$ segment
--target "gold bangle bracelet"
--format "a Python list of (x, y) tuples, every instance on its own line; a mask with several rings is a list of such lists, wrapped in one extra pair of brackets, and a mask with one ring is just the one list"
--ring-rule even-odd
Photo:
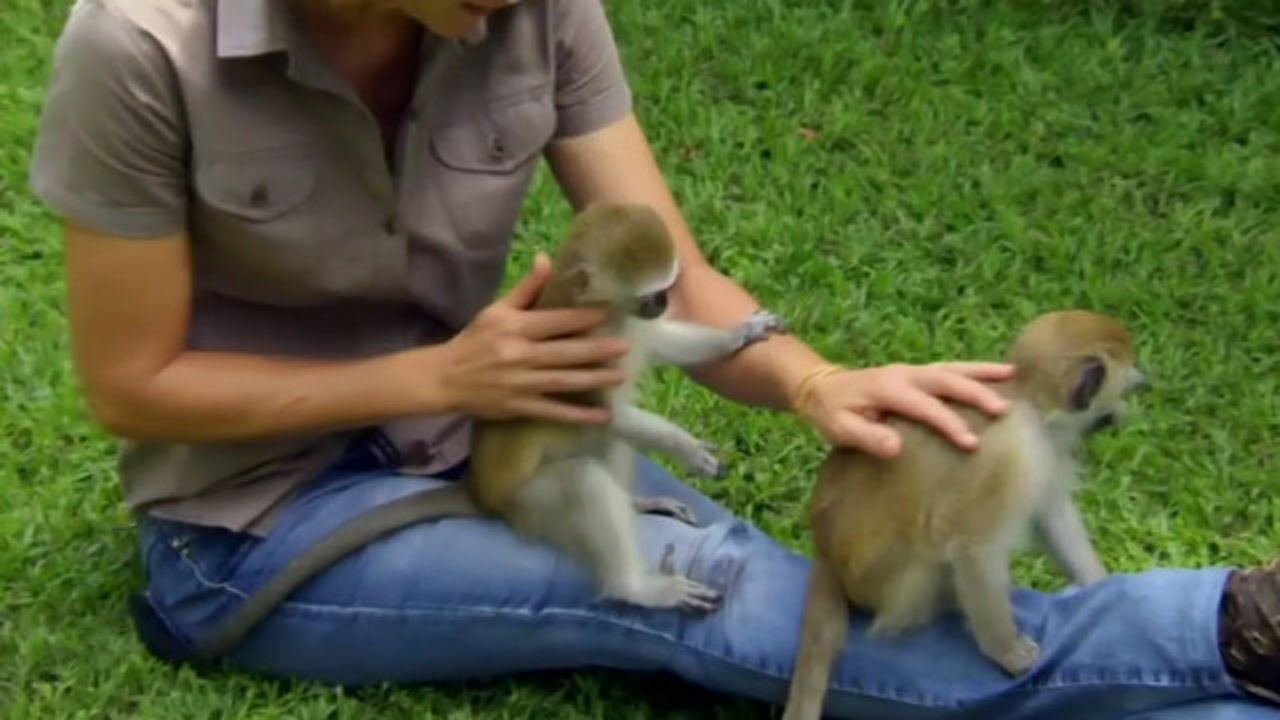
[(798, 409), (804, 404), (808, 402), (809, 396), (812, 392), (813, 385), (820, 380), (843, 371), (843, 367), (834, 364), (824, 363), (808, 372), (797, 385), (792, 395), (792, 407)]

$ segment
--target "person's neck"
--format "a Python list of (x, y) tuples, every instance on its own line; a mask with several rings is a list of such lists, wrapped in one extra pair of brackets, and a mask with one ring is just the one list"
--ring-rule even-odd
[(404, 63), (415, 54), (423, 28), (419, 22), (399, 11), (340, 10), (309, 0), (293, 3), (303, 31), (307, 37), (336, 68), (358, 85)]

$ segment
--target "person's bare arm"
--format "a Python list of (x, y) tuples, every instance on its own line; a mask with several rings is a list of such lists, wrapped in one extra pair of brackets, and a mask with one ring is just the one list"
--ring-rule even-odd
[[(732, 400), (770, 408), (798, 410), (834, 443), (859, 447), (880, 455), (897, 453), (898, 435), (877, 421), (891, 411), (930, 423), (963, 448), (977, 444), (964, 421), (940, 402), (939, 397), (955, 398), (996, 414), (1006, 406), (997, 394), (980, 384), (978, 379), (1008, 379), (1013, 369), (1005, 365), (984, 363), (897, 364), (883, 367), (835, 372), (812, 383), (813, 393), (798, 393), (806, 378), (830, 364), (794, 335), (779, 335), (754, 345), (730, 359), (698, 369), (692, 377)], [(672, 293), (672, 312), (689, 320), (722, 327), (734, 324), (758, 307), (757, 301), (743, 288), (707, 263), (663, 178), (647, 140), (634, 115), (630, 114), (602, 129), (550, 145), (547, 155), (551, 169), (572, 207), (579, 209), (592, 202), (635, 202), (651, 204), (666, 220), (680, 248), (681, 274)]]
[[(760, 306), (750, 293), (709, 264), (694, 241), (692, 233), (660, 173), (647, 142), (634, 116), (630, 116), (598, 132), (553, 144), (548, 153), (550, 165), (569, 202), (578, 210), (591, 202), (638, 202), (652, 205), (664, 218), (678, 245), (681, 272), (670, 298), (672, 315), (716, 327), (731, 327)], [(788, 389), (823, 359), (794, 336), (778, 335), (743, 350), (732, 361), (713, 364), (694, 370), (690, 375), (733, 400), (780, 410), (789, 407)]]
[(457, 411), (486, 415), (540, 414), (595, 423), (605, 418), (600, 411), (552, 403), (536, 395), (549, 389), (596, 387), (617, 381), (609, 371), (569, 370), (564, 368), (613, 356), (618, 348), (598, 341), (538, 341), (544, 338), (589, 327), (600, 319), (593, 314), (575, 311), (525, 311), (545, 279), (546, 259), (509, 294), (484, 311), (470, 327), (449, 343), (352, 361), (319, 361), (184, 349), (191, 308), (190, 256), (185, 235), (148, 239), (111, 237), (69, 223), (65, 229), (68, 297), (74, 361), (93, 415), (112, 433), (129, 438), (176, 441), (234, 441), (363, 425), (410, 414)]

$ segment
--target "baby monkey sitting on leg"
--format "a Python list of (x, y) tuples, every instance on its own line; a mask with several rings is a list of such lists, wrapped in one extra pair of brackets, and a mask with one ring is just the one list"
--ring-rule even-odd
[(891, 422), (904, 441), (900, 453), (888, 461), (850, 449), (834, 448), (819, 470), (808, 513), (815, 550), (801, 634), (784, 720), (819, 719), (833, 662), (846, 640), (849, 604), (874, 613), (871, 634), (893, 634), (930, 620), (945, 603), (957, 603), (983, 654), (1013, 676), (1026, 672), (1038, 658), (1039, 646), (1017, 629), (1010, 600), (1009, 559), (1029, 528), (1035, 527), (1050, 555), (1075, 584), (1086, 585), (1106, 577), (1074, 502), (1075, 452), (1087, 435), (1118, 420), (1126, 410), (1125, 395), (1146, 383), (1136, 366), (1129, 332), (1115, 319), (1086, 310), (1045, 313), (1025, 326), (1004, 357), (1017, 368), (1014, 380), (993, 386), (1011, 403), (1007, 414), (995, 419), (963, 406), (953, 405), (980, 437), (979, 449), (966, 453), (923, 426), (903, 419)]

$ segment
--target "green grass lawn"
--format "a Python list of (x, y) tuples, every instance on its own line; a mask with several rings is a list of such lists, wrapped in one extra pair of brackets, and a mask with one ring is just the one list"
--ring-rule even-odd
[[(610, 8), (643, 118), (672, 184), (708, 254), (833, 359), (859, 364), (995, 356), (1017, 325), (1044, 309), (1083, 305), (1116, 314), (1131, 323), (1154, 383), (1128, 427), (1099, 439), (1089, 453), (1094, 469), (1082, 501), (1108, 564), (1116, 570), (1258, 562), (1280, 551), (1280, 63), (1280, 10), (1275, 2), (971, 2), (793, 0), (610, 0)], [(87, 421), (69, 368), (59, 244), (54, 223), (26, 192), (26, 165), (51, 47), (70, 0), (5, 0), (0, 75), (0, 711), (14, 718), (608, 717), (770, 717), (769, 708), (707, 695), (677, 707), (665, 679), (581, 673), (443, 688), (381, 689), (355, 693), (233, 676), (202, 678), (152, 662), (135, 642), (122, 603), (139, 580), (127, 517), (119, 507), (111, 441)], [(727, 451), (734, 468), (726, 480), (693, 482), (789, 545), (808, 548), (800, 513), (821, 448), (815, 435), (788, 418), (737, 407), (666, 371), (647, 385), (651, 405), (697, 428)], [(544, 172), (534, 187), (514, 256), (519, 268), (562, 229), (568, 214)], [(1019, 581), (1050, 590), (1062, 582), (1042, 559), (1030, 555), (1018, 561)]]

